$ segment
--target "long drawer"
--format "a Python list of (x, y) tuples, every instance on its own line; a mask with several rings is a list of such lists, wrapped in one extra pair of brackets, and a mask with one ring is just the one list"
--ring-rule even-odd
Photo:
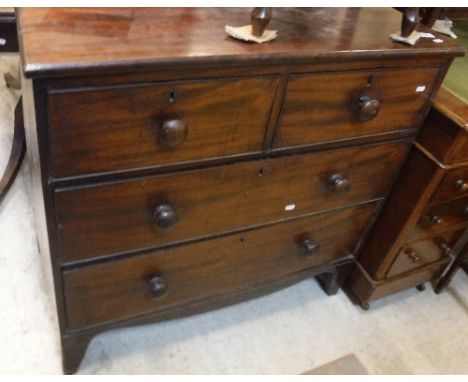
[(302, 215), (316, 211), (331, 209), (384, 197), (409, 147), (408, 140), (390, 143), (256, 161), (144, 178), (70, 190), (57, 190), (55, 197), (59, 249), (61, 262), (69, 262), (137, 249), (148, 248), (204, 237)]
[(108, 89), (85, 89), (78, 91), (52, 91), (48, 99), (51, 160), (51, 172), (55, 178), (152, 166), (159, 166), (184, 162), (257, 152), (261, 150), (277, 84), (276, 77), (251, 78), (174, 82), (116, 87)]
[(369, 203), (324, 214), (315, 215), (223, 237), (145, 254), (114, 262), (109, 262), (63, 272), (68, 328), (72, 330), (123, 319), (167, 308), (190, 301), (223, 294), (269, 280), (333, 260), (352, 253), (377, 203)]
[(347, 72), (324, 74), (300, 75), (290, 75), (274, 141), (274, 148), (309, 145), (317, 143), (378, 134), (405, 129), (416, 129), (423, 108), (426, 104), (439, 72), (438, 68), (401, 69)]

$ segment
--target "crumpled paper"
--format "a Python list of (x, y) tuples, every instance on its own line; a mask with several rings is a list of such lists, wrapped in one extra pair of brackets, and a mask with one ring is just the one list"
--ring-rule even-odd
[(391, 39), (395, 41), (401, 42), (409, 45), (414, 46), (418, 40), (422, 37), (424, 37), (422, 32), (414, 31), (407, 37), (403, 37), (400, 33), (394, 33), (390, 35)]
[(450, 20), (436, 20), (433, 26), (432, 27), (433, 30), (449, 36), (456, 40), (457, 36), (452, 30), (451, 30), (453, 26), (453, 22)]
[(227, 25), (225, 25), (225, 32), (230, 36), (237, 39), (244, 41), (252, 41), (258, 43), (262, 43), (273, 40), (277, 37), (278, 33), (276, 30), (265, 30), (262, 36), (258, 37), (252, 34), (252, 25), (247, 25), (239, 27), (235, 27)]

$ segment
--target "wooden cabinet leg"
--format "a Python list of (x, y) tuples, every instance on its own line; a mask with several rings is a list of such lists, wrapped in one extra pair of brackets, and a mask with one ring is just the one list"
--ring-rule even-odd
[(331, 296), (336, 294), (351, 270), (354, 263), (353, 261), (347, 261), (332, 268), (317, 276), (316, 277), (320, 285), (327, 295)]
[(91, 335), (78, 335), (74, 336), (67, 336), (62, 338), (62, 358), (63, 368), (64, 374), (72, 374), (76, 373), (85, 354), (90, 341), (93, 336)]

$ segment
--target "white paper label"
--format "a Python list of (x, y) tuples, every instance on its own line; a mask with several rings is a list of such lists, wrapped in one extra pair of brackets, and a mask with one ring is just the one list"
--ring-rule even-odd
[(434, 37), (436, 36), (431, 33), (424, 32), (420, 33), (420, 36), (423, 38), (436, 38)]
[(294, 210), (296, 206), (294, 205), (296, 204), (290, 204), (286, 205), (284, 209), (286, 210), (284, 211), (290, 211)]
[(419, 92), (424, 92), (426, 88), (425, 85), (419, 85), (421, 86), (417, 86), (416, 90), (417, 94)]
[(6, 39), (0, 37), (0, 46), (6, 45), (6, 41), (7, 43)]
[(439, 38), (431, 40), (435, 43), (441, 43), (445, 42), (441, 39), (437, 39)]

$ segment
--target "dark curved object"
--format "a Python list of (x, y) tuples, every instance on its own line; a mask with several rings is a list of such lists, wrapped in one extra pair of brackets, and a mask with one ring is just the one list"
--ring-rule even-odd
[(2, 202), (13, 182), (21, 166), (26, 149), (22, 105), (22, 99), (20, 98), (15, 108), (14, 117), (14, 133), (11, 150), (8, 162), (3, 175), (0, 181), (0, 203)]
[(252, 33), (254, 36), (261, 37), (263, 34), (267, 26), (270, 21), (272, 13), (272, 8), (265, 7), (261, 8), (254, 8), (253, 12), (251, 13), (251, 17)]
[(408, 37), (415, 29), (418, 22), (419, 10), (419, 8), (403, 8), (402, 13), (401, 36), (406, 37)]

